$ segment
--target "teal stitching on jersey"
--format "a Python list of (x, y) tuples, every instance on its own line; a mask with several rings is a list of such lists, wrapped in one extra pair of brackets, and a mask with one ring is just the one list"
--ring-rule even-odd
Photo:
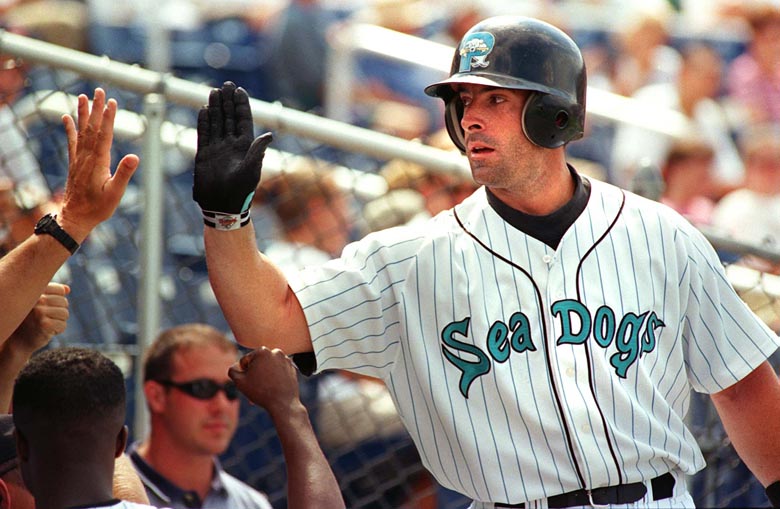
[[(470, 318), (448, 324), (442, 331), (441, 336), (443, 342), (442, 349), (444, 355), (449, 362), (462, 371), (459, 388), (464, 397), (468, 398), (469, 389), (474, 380), (490, 371), (491, 367), (490, 358), (502, 363), (507, 360), (512, 350), (521, 353), (527, 350), (535, 351), (536, 347), (533, 342), (528, 318), (522, 313), (518, 311), (510, 317), (509, 326), (500, 321), (493, 322), (485, 337), (489, 356), (477, 346), (459, 341), (454, 338), (455, 333), (467, 337)], [(478, 360), (474, 362), (462, 358), (451, 351), (447, 346), (457, 351), (475, 356)]]
[[(567, 299), (552, 303), (551, 314), (559, 320), (561, 333), (556, 341), (556, 345), (582, 345), (592, 336), (597, 345), (606, 350), (613, 343), (617, 352), (610, 356), (610, 363), (619, 377), (626, 378), (627, 370), (645, 353), (652, 352), (656, 346), (656, 330), (666, 325), (654, 312), (645, 312), (641, 314), (627, 313), (617, 322), (615, 312), (607, 306), (600, 306), (593, 317), (586, 306), (577, 300)], [(456, 334), (469, 338), (470, 317), (450, 323), (441, 332), (443, 356), (453, 365), (461, 371), (459, 390), (467, 399), (470, 387), (475, 380), (491, 370), (491, 359), (499, 363), (506, 363), (512, 351), (519, 353), (536, 350), (532, 337), (529, 320), (524, 313), (517, 311), (510, 317), (509, 325), (501, 321), (495, 321), (485, 335), (486, 353), (478, 346), (455, 339)], [(476, 360), (464, 359), (461, 354), (473, 356)]]
[[(656, 345), (655, 330), (665, 326), (664, 322), (658, 318), (655, 312), (645, 312), (638, 315), (628, 311), (617, 324), (614, 311), (605, 306), (599, 308), (593, 320), (589, 311), (580, 301), (568, 299), (555, 302), (551, 307), (553, 315), (559, 317), (562, 332), (557, 341), (557, 345), (568, 344), (583, 344), (592, 333), (597, 344), (605, 349), (614, 341), (617, 352), (610, 357), (610, 363), (619, 377), (625, 378), (628, 370), (642, 354), (652, 352)], [(579, 321), (579, 328), (575, 333), (573, 323)]]

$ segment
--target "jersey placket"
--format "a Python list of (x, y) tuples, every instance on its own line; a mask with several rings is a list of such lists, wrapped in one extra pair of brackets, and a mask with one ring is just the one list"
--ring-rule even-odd
[(612, 459), (605, 453), (610, 447), (609, 439), (604, 430), (599, 409), (599, 405), (590, 388), (591, 364), (589, 360), (586, 343), (592, 340), (589, 331), (583, 344), (568, 344), (561, 341), (564, 336), (571, 336), (571, 332), (580, 333), (582, 324), (578, 319), (576, 313), (569, 313), (556, 308), (555, 304), (564, 302), (568, 299), (576, 299), (576, 295), (566, 295), (564, 281), (565, 274), (557, 253), (551, 255), (548, 263), (549, 271), (545, 297), (548, 323), (548, 336), (546, 346), (549, 352), (549, 356), (556, 388), (556, 397), (560, 399), (564, 413), (561, 417), (571, 437), (572, 453), (587, 486), (583, 487), (617, 484), (618, 480), (614, 478), (614, 467)]

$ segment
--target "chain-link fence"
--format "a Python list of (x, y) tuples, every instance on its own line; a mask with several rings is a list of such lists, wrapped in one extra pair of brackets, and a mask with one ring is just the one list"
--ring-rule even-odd
[[(35, 220), (41, 205), (58, 198), (67, 174), (67, 148), (60, 115), (75, 112), (76, 96), (101, 86), (120, 103), (113, 162), (130, 151), (142, 155), (142, 163), (115, 215), (96, 229), (56, 277), (71, 286), (71, 315), (67, 331), (54, 339), (52, 344), (87, 344), (112, 356), (127, 373), (131, 432), (138, 439), (144, 430), (144, 406), (136, 386), (137, 361), (150, 337), (159, 329), (187, 322), (203, 322), (229, 330), (209, 285), (204, 260), (200, 212), (191, 198), (191, 174), (195, 143), (194, 125), (198, 107), (207, 100), (208, 86), (52, 46), (11, 33), (0, 34), (1, 51), (12, 56), (15, 64), (0, 69), (0, 79), (12, 72), (26, 73), (17, 85), (1, 91), (12, 119), (0, 132), (0, 145), (17, 147), (17, 151), (0, 151), (2, 167), (19, 166), (24, 159), (30, 173), (44, 176), (45, 192), (34, 191), (34, 186), (17, 185), (18, 216)], [(265, 192), (259, 193), (253, 213), (260, 246), (272, 252), (287, 235), (287, 247), (302, 242), (299, 228), (319, 220), (301, 200), (321, 198), (320, 209), (341, 212), (304, 241), (324, 253), (375, 228), (413, 220), (437, 196), (424, 194), (424, 183), (430, 183), (442, 193), (468, 192), (468, 184), (456, 177), (464, 175), (464, 161), (444, 151), (360, 129), (254, 100), (253, 109), (258, 130), (274, 130), (275, 141), (265, 161)], [(439, 487), (424, 471), (412, 443), (397, 418), (387, 392), (373, 381), (332, 373), (301, 381), (302, 395), (350, 508), (466, 508), (468, 501)], [(691, 482), (698, 505), (710, 507), (767, 506), (763, 491), (736, 456), (707, 398), (695, 397), (690, 420), (710, 466)], [(286, 482), (282, 453), (272, 424), (263, 411), (242, 403), (241, 425), (229, 450), (222, 457), (226, 470), (268, 494), (275, 507), (284, 507)], [(774, 328), (780, 323), (780, 277), (766, 273), (757, 261), (774, 262), (773, 254), (714, 239), (736, 287), (755, 311)], [(298, 265), (309, 258), (305, 249), (276, 253), (281, 264)], [(329, 175), (312, 189), (310, 179), (284, 180), (280, 174)], [(7, 250), (13, 243), (10, 226), (5, 231)], [(12, 136), (22, 136), (26, 143), (12, 144)], [(416, 186), (419, 194), (404, 194), (409, 186)], [(749, 251), (750, 263), (736, 263)], [(433, 176), (421, 170), (434, 167)], [(285, 204), (285, 195), (296, 199)]]

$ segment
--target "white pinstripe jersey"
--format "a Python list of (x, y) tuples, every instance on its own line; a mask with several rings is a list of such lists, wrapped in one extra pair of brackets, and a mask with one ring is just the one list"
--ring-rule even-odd
[(699, 448), (683, 421), (691, 389), (709, 393), (724, 389), (751, 372), (778, 347), (778, 339), (741, 301), (726, 279), (717, 255), (701, 234), (670, 209), (593, 179), (587, 208), (564, 235), (556, 251), (509, 225), (489, 206), (483, 187), (453, 210), (442, 213), (420, 228), (379, 231), (346, 248), (341, 258), (297, 274), (290, 282), (305, 310), (320, 371), (339, 367), (384, 379), (425, 464), (441, 484), (480, 501), (514, 503), (546, 497), (587, 486), (591, 488), (649, 479), (676, 468), (690, 475), (705, 466)]

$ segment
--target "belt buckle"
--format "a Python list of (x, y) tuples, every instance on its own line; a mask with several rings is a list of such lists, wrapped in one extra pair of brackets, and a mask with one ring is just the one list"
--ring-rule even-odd
[(589, 489), (585, 489), (586, 492), (590, 506), (596, 508), (607, 508), (611, 505), (607, 504), (598, 504), (594, 502), (592, 495), (592, 491)]

